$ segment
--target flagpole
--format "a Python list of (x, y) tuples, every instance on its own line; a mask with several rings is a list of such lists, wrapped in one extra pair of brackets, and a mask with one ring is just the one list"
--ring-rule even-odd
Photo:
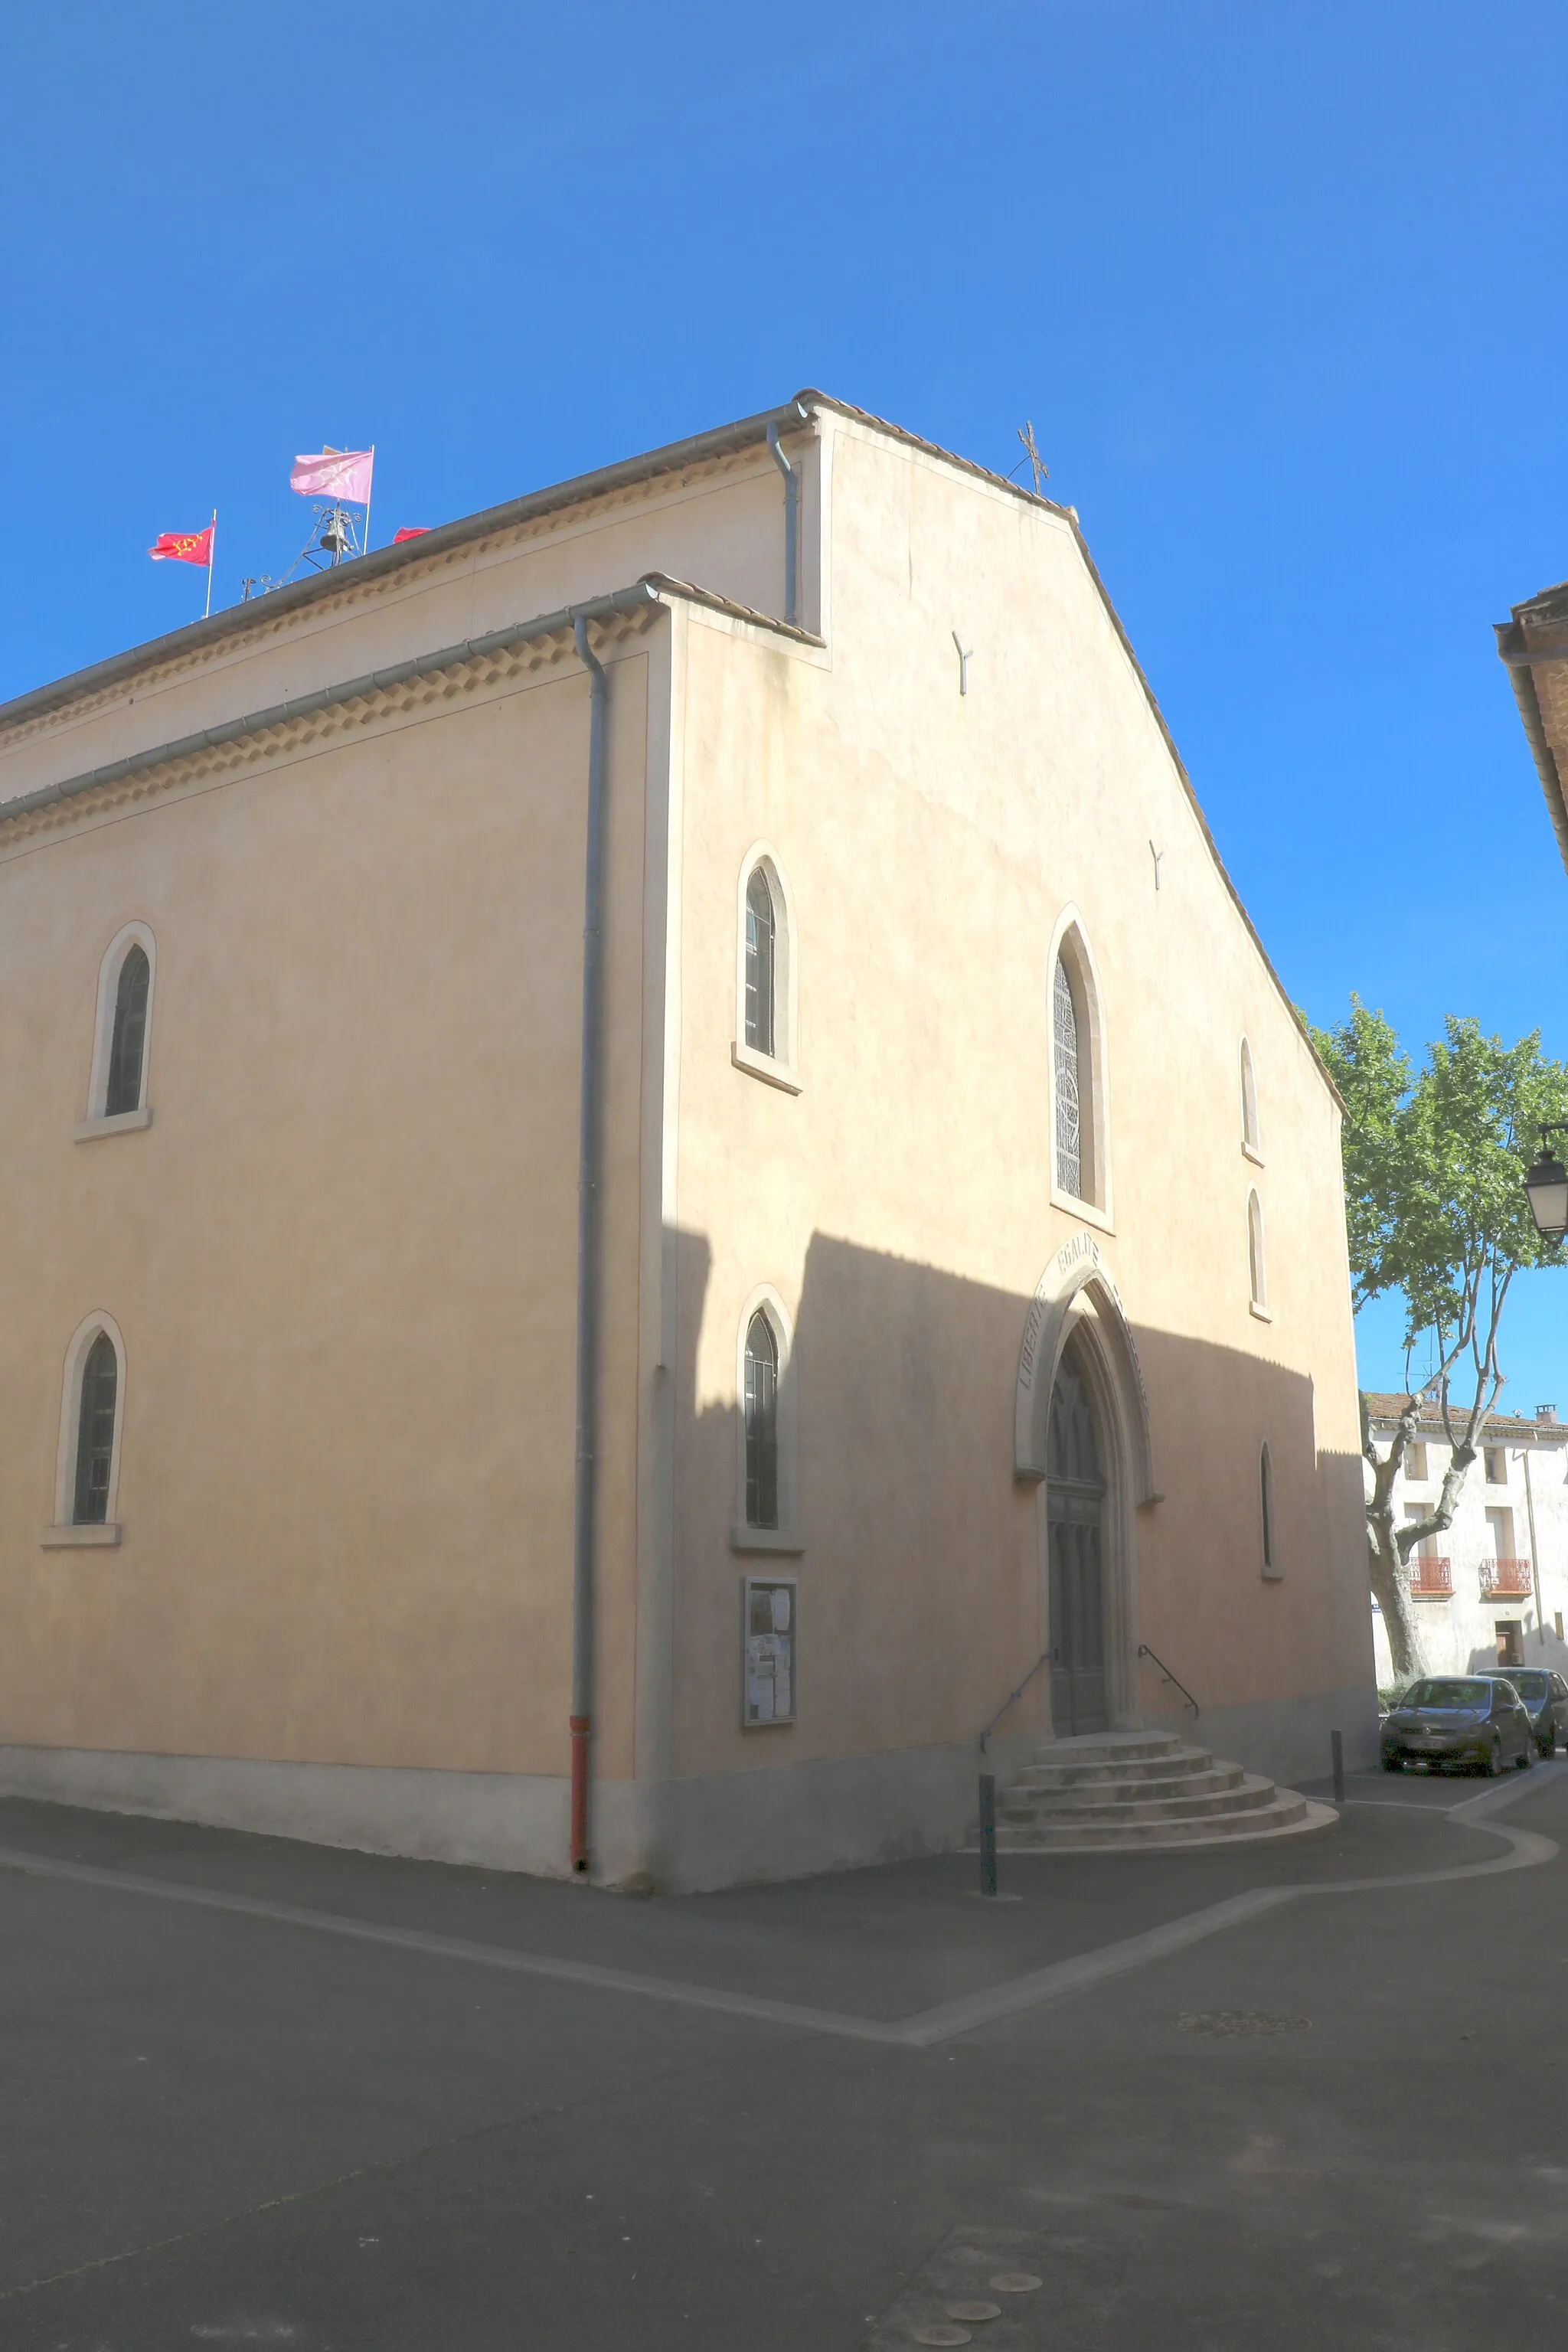
[(203, 618), (210, 617), (214, 560), (216, 551), (216, 513), (215, 509), (210, 527), (208, 574), (205, 608)]
[[(368, 555), (371, 509), (371, 496), (367, 494), (365, 518), (363, 529), (363, 552)], [(374, 461), (375, 446), (373, 442), (370, 453), (372, 460), (370, 491), (374, 491)]]

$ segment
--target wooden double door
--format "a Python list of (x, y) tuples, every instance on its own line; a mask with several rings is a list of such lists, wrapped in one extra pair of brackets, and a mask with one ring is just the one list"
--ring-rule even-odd
[(1058, 1372), (1050, 1412), (1047, 1452), (1048, 1598), (1053, 1722), (1058, 1737), (1108, 1729), (1105, 1629), (1105, 1458), (1094, 1403), (1069, 1344)]

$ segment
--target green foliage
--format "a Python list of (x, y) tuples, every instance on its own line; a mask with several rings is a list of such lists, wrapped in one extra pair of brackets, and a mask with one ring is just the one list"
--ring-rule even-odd
[(1336, 1028), (1312, 1034), (1347, 1106), (1342, 1139), (1352, 1271), (1356, 1307), (1396, 1286), (1408, 1302), (1406, 1347), (1432, 1332), (1445, 1363), (1462, 1347), (1472, 1351), (1479, 1379), (1496, 1376), (1495, 1342), (1504, 1297), (1515, 1270), (1562, 1262), (1562, 1250), (1541, 1242), (1521, 1181), (1544, 1121), (1568, 1118), (1568, 1067), (1542, 1055), (1538, 1032), (1508, 1048), (1473, 1020), (1450, 1018), (1416, 1073), (1388, 1022), (1352, 996), (1349, 1019)]

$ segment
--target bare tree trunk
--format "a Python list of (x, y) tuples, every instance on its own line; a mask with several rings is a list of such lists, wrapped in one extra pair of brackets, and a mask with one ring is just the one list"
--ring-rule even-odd
[(1370, 1502), (1366, 1510), (1371, 1588), (1384, 1620), (1394, 1673), (1401, 1678), (1412, 1677), (1422, 1672), (1424, 1664), (1415, 1612), (1389, 1507), (1377, 1509)]
[[(1479, 1391), (1464, 1438), (1453, 1441), (1449, 1463), (1435, 1508), (1425, 1517), (1401, 1525), (1395, 1523), (1392, 1496), (1394, 1486), (1417, 1423), (1421, 1398), (1408, 1397), (1386, 1457), (1379, 1458), (1371, 1432), (1369, 1406), (1363, 1393), (1361, 1400), (1363, 1455), (1373, 1470), (1373, 1489), (1365, 1503), (1371, 1588), (1384, 1619), (1394, 1672), (1403, 1679), (1421, 1673), (1425, 1665), (1417, 1618), (1409, 1591), (1407, 1563), (1420, 1540), (1450, 1528), (1468, 1471), (1477, 1456), (1472, 1440), (1483, 1409)], [(1446, 1423), (1448, 1413), (1446, 1378), (1442, 1400)]]

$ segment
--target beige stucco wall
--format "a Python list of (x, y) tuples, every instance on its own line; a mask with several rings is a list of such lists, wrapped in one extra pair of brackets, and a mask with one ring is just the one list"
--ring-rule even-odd
[[(1067, 523), (842, 422), (832, 448), (833, 637), (830, 656), (763, 646), (696, 615), (687, 626), (679, 1219), (684, 1264), (682, 1393), (692, 1408), (679, 1479), (676, 1757), (692, 1773), (972, 1737), (1037, 1654), (1045, 1635), (1037, 1490), (1013, 1479), (1013, 1390), (1027, 1301), (1052, 1255), (1085, 1218), (1049, 1201), (1051, 940), (1064, 908), (1078, 908), (1101, 985), (1110, 1089), (1112, 1223), (1094, 1227), (1138, 1336), (1163, 1501), (1136, 1515), (1135, 1631), (1200, 1695), (1205, 1713), (1343, 1693), (1369, 1681), (1357, 1517), (1355, 1395), (1334, 1102), (1233, 902)], [(796, 1323), (801, 1557), (802, 1666), (803, 1719), (795, 1728), (742, 1733), (737, 1718), (738, 1575), (750, 1562), (734, 1555), (736, 1333), (747, 1297), (772, 1282)], [(732, 1068), (737, 878), (749, 846), (762, 837), (776, 850), (794, 900), (799, 972), (799, 1097)], [(1270, 1322), (1249, 1313), (1246, 1202), (1255, 1181), (1267, 1214)], [(1282, 1579), (1259, 1575), (1258, 1452), (1266, 1436), (1273, 1456)], [(1265, 1164), (1241, 1150), (1238, 1066), (1244, 1032), (1257, 1059)], [(1172, 1703), (1147, 1665), (1136, 1697), (1153, 1715)], [(963, 697), (952, 632), (974, 652)]]
[[(1123, 1514), (1131, 1641), (1150, 1643), (1223, 1722), (1290, 1724), (1305, 1741), (1370, 1677), (1335, 1105), (1232, 899), (1068, 522), (846, 419), (826, 415), (795, 450), (805, 485), (801, 609), (824, 646), (677, 602), (612, 646), (604, 1433), (595, 1767), (602, 1866), (699, 1883), (952, 1839), (963, 1827), (977, 1731), (1045, 1639), (1040, 1490), (1013, 1475), (1015, 1380), (1030, 1293), (1083, 1215), (1049, 1199), (1049, 949), (1064, 908), (1077, 907), (1099, 976), (1109, 1071), (1111, 1216), (1092, 1225), (1136, 1335), (1163, 1500)], [(363, 726), (0, 844), (0, 1186), (7, 1209), (0, 1379), (0, 1780), (399, 1847), (561, 1868), (570, 1619), (577, 1086), (587, 684), (559, 641), (527, 675), (472, 679)], [(0, 740), (0, 796), (663, 569), (776, 611), (782, 542), (778, 474), (758, 451), (363, 589), (346, 573), (310, 611)], [(770, 1562), (737, 1553), (736, 1349), (742, 1303), (769, 1283), (795, 1324), (800, 1534), (802, 1721), (763, 1735), (739, 1730), (739, 1576)], [(115, 1316), (129, 1352), (118, 1549), (47, 1549), (65, 1342), (92, 1308)], [(791, 891), (799, 971), (798, 1096), (734, 1068), (737, 884), (758, 839), (777, 854)], [(127, 919), (157, 934), (149, 1130), (79, 1144), (99, 957)], [(1255, 1181), (1267, 1209), (1271, 1322), (1247, 1313), (1246, 1198)], [(1256, 1464), (1272, 1448), (1284, 1578), (1259, 1578)], [(1237, 1059), (1244, 1030), (1257, 1057), (1265, 1164), (1241, 1153)], [(1133, 1711), (1168, 1709), (1158, 1677), (1129, 1665)], [(90, 1758), (157, 1751), (168, 1771), (100, 1772)], [(1044, 1727), (1037, 1692), (1012, 1719), (1017, 1739)], [(974, 655), (960, 698), (953, 629)], [(89, 1758), (52, 1781), (38, 1756)]]
[[(578, 1053), (587, 681), (569, 655), (536, 681), (142, 808), (0, 852), (0, 1067), (4, 1067), (5, 1340), (0, 1351), (0, 1738), (12, 1742), (513, 1773), (559, 1770), (569, 1654)], [(609, 831), (606, 1282), (636, 1294), (645, 768), (649, 664), (663, 667), (658, 630), (615, 663)], [(47, 1549), (65, 1343), (91, 1309), (112, 1313), (127, 1343), (118, 1549)], [(603, 1664), (605, 1769), (627, 1771), (634, 1643), (636, 1317), (605, 1325)], [(85, 1104), (99, 958), (129, 919), (150, 924), (158, 943), (146, 1130), (73, 1143)]]

